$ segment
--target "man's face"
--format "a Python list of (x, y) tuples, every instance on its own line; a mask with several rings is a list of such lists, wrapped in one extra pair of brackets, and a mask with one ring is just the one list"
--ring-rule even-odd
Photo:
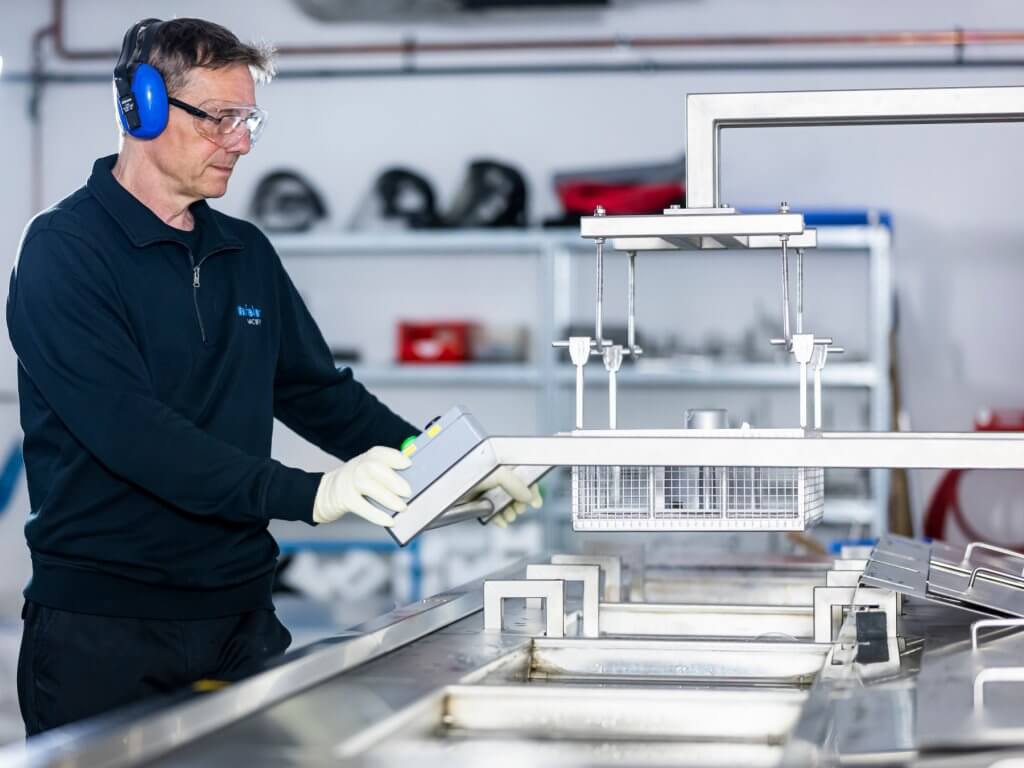
[[(151, 145), (154, 152), (154, 161), (163, 173), (175, 183), (177, 193), (195, 199), (220, 197), (224, 195), (235, 163), (251, 150), (251, 141), (247, 130), (243, 129), (226, 141), (218, 143), (197, 131), (196, 121), (200, 119), (179, 108), (171, 106), (166, 129)], [(218, 69), (198, 68), (190, 71), (186, 86), (173, 95), (177, 99), (200, 108), (209, 102), (241, 106), (255, 104), (255, 84), (247, 65), (238, 64)]]

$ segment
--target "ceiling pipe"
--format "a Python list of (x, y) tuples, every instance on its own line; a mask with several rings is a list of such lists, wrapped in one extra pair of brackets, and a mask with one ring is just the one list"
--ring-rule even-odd
[[(487, 52), (608, 50), (665, 48), (678, 49), (839, 46), (844, 47), (925, 47), (948, 46), (961, 53), (966, 46), (1024, 44), (1024, 31), (992, 31), (955, 29), (947, 31), (922, 31), (812, 34), (685, 36), (623, 36), (588, 38), (504, 39), (453, 41), (421, 41), (412, 36), (396, 42), (348, 44), (286, 44), (277, 46), (277, 53), (282, 56), (355, 55), (404, 55)], [(111, 61), (117, 58), (118, 49), (71, 48), (65, 37), (65, 0), (52, 0), (52, 22), (55, 52), (59, 58), (70, 61), (98, 60)]]
[[(824, 61), (801, 59), (751, 59), (707, 62), (695, 61), (677, 62), (641, 61), (602, 63), (596, 62), (533, 64), (463, 65), (403, 67), (389, 66), (359, 67), (290, 67), (275, 74), (274, 81), (307, 80), (356, 80), (406, 78), (527, 76), (531, 77), (608, 74), (640, 74), (651, 75), (675, 73), (776, 71), (791, 72), (812, 71), (886, 70), (987, 69), (1018, 69), (1024, 71), (1024, 57), (960, 61), (948, 58), (912, 59), (831, 59)], [(4, 71), (2, 83), (32, 83), (36, 80), (45, 85), (110, 84), (111, 76), (103, 71), (84, 72), (51, 70), (36, 78), (30, 72)]]

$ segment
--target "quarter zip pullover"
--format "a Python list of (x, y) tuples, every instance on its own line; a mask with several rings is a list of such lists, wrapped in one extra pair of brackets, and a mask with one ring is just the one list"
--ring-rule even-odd
[(254, 226), (212, 210), (204, 201), (191, 206), (197, 231), (188, 234), (168, 227), (112, 177), (113, 156), (97, 160), (88, 184), (29, 223), (11, 279), (7, 310), (8, 330), (19, 361), (18, 382), (31, 513), (25, 530), (33, 560), (33, 575), (25, 596), (45, 606), (84, 613), (166, 619), (210, 618), (269, 607), (277, 547), (266, 526), (272, 518), (312, 522), (312, 506), (321, 475), (288, 467), (270, 458), (273, 417), (343, 461), (379, 444), (397, 447), (416, 430), (378, 401), (347, 370), (336, 370), (329, 349), (267, 239)]

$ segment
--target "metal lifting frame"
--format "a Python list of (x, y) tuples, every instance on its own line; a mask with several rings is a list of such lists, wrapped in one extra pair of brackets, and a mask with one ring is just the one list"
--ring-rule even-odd
[[(795, 246), (794, 238), (812, 234), (798, 214), (744, 215), (720, 206), (720, 132), (725, 128), (962, 123), (1024, 122), (1024, 87), (952, 88), (708, 94), (691, 94), (687, 100), (687, 207), (674, 216), (583, 217), (581, 235), (596, 239), (611, 239), (615, 248), (634, 250), (692, 247), (774, 247), (782, 234)], [(695, 437), (667, 430), (621, 434), (592, 432), (550, 437), (492, 437), (482, 443), (419, 496), (403, 514), (396, 516), (391, 534), (403, 545), (426, 527), (448, 522), (450, 504), (498, 466), (611, 466), (622, 465), (865, 468), (959, 468), (1024, 469), (1024, 433), (808, 433), (802, 437)]]
[(713, 208), (721, 206), (721, 130), (731, 128), (966, 123), (1024, 122), (1024, 87), (1005, 87), (904, 89), (710, 94), (692, 94), (687, 97), (687, 133), (686, 200), (688, 208)]

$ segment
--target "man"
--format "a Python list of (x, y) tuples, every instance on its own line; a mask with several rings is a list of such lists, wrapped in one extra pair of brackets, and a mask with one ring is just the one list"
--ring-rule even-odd
[[(385, 407), (346, 371), (336, 371), (329, 349), (268, 241), (254, 226), (213, 211), (204, 200), (224, 196), (235, 163), (252, 149), (266, 118), (255, 102), (254, 76), (269, 78), (273, 67), (268, 52), (242, 43), (225, 28), (193, 18), (162, 22), (147, 19), (129, 30), (114, 76), (123, 139), (119, 155), (98, 159), (86, 185), (31, 222), (24, 235), (10, 286), (7, 326), (16, 352), (26, 467), (32, 510), (26, 529), (34, 574), (27, 588), (18, 681), (20, 704), (29, 735), (203, 679), (239, 680), (288, 647), (291, 637), (274, 615), (270, 594), (278, 550), (266, 527), (271, 518), (326, 524), (351, 511), (378, 525), (389, 526), (392, 518), (367, 500), (401, 514), (411, 490), (399, 473), (410, 461), (395, 448), (418, 430)], [(270, 458), (273, 417), (346, 463), (326, 475), (285, 467)], [(540, 498), (508, 471), (496, 473), (480, 487), (502, 486), (518, 501), (503, 523)]]

